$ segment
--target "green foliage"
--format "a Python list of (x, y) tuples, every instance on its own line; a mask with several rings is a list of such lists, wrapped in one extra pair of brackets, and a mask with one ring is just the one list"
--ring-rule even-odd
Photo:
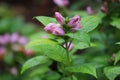
[(77, 49), (84, 49), (89, 47), (90, 45), (90, 38), (88, 34), (80, 30), (79, 31), (75, 33), (71, 33), (65, 34), (68, 36), (72, 38), (73, 40), (74, 47)]
[(112, 22), (110, 23), (111, 25), (116, 27), (116, 28), (120, 29), (120, 18), (114, 18)]
[(118, 51), (115, 57), (114, 66), (120, 59), (120, 51)]
[(48, 57), (44, 56), (38, 56), (33, 58), (32, 58), (26, 62), (24, 64), (22, 68), (21, 73), (22, 73), (30, 68), (38, 65), (47, 63), (49, 61)]
[(109, 80), (115, 80), (115, 79), (120, 73), (120, 67), (118, 66), (114, 66), (116, 67), (106, 67), (104, 68), (104, 72), (106, 76)]
[(81, 31), (88, 32), (89, 32), (96, 28), (100, 22), (100, 18), (97, 16), (87, 16), (82, 18), (81, 19), (81, 24), (82, 26)]
[(96, 71), (96, 67), (94, 65), (88, 64), (83, 64), (79, 66), (77, 66), (67, 67), (67, 70), (71, 72), (80, 73), (86, 73), (91, 75), (97, 78)]
[(52, 59), (59, 62), (67, 63), (66, 54), (66, 50), (62, 47), (56, 42), (48, 39), (40, 39), (42, 38), (35, 40), (30, 42), (26, 47), (33, 50), (38, 51), (42, 53)]
[(38, 17), (34, 17), (45, 26), (50, 23), (56, 23), (57, 22), (54, 18), (50, 17), (42, 16), (36, 16)]

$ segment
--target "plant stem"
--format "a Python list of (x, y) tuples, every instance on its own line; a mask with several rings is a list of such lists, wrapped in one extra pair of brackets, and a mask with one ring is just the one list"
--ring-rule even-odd
[[(70, 57), (69, 52), (68, 50), (71, 44), (71, 41), (68, 45), (67, 40), (65, 44), (66, 44), (66, 50), (67, 58), (69, 63), (69, 67), (71, 65), (71, 61)], [(69, 73), (70, 75), (71, 80), (73, 80), (72, 73)]]
[(65, 43), (66, 45), (66, 52), (69, 65), (70, 65), (71, 61), (70, 62), (69, 50), (68, 52), (69, 46), (67, 42)]

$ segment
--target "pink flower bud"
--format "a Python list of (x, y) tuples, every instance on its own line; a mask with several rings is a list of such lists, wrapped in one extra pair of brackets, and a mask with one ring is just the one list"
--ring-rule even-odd
[(58, 25), (54, 23), (50, 23), (43, 29), (48, 33), (52, 33), (55, 27), (58, 27)]
[(13, 67), (11, 68), (10, 68), (9, 72), (13, 75), (17, 75), (18, 73), (18, 72), (16, 68), (17, 67)]
[(80, 17), (78, 15), (74, 15), (76, 16), (72, 17), (68, 23), (68, 26), (73, 27), (75, 27), (75, 25), (79, 24), (80, 20)]
[(64, 23), (64, 18), (59, 12), (55, 12), (55, 17), (58, 22), (63, 25)]
[[(68, 49), (69, 51), (73, 48), (73, 44), (70, 42), (68, 42), (67, 45), (69, 48)], [(66, 44), (65, 44), (62, 46), (66, 48)]]
[(86, 9), (87, 14), (90, 14), (88, 15), (92, 14), (92, 10), (90, 6), (89, 5)]
[(61, 36), (65, 34), (64, 30), (60, 27), (56, 27), (53, 31), (52, 34)]
[(53, 0), (54, 3), (60, 7), (65, 6), (67, 6), (69, 4), (69, 0)]
[(44, 29), (47, 33), (51, 33), (55, 35), (60, 35), (61, 36), (65, 34), (63, 29), (61, 28), (59, 24), (51, 23), (47, 25)]
[(13, 43), (17, 42), (18, 41), (20, 36), (19, 37), (18, 33), (14, 33), (11, 35), (11, 39), (10, 42)]
[(72, 17), (68, 23), (68, 26), (72, 28), (70, 29), (73, 31), (79, 30), (81, 27), (80, 22), (80, 18), (77, 14), (76, 16)]
[(32, 50), (26, 50), (24, 51), (25, 55), (30, 56), (34, 54)]
[(0, 44), (5, 45), (9, 43), (10, 41), (10, 35), (8, 34), (4, 34), (6, 35), (0, 36)]
[(101, 10), (103, 13), (107, 13), (107, 8), (106, 10), (105, 6), (101, 6)]
[(81, 24), (80, 23), (80, 22), (77, 24), (72, 28), (71, 29), (72, 31), (76, 31), (80, 29), (81, 28), (82, 28)]
[(28, 39), (25, 37), (20, 37), (18, 41), (18, 43), (22, 45), (26, 45), (28, 43)]

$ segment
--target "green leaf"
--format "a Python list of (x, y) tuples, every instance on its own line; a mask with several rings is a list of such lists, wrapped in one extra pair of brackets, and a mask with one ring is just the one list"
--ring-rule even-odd
[(114, 65), (116, 65), (116, 64), (120, 59), (120, 51), (118, 51), (115, 58)]
[(90, 45), (90, 38), (88, 34), (84, 32), (82, 32), (81, 30), (75, 33), (71, 33), (65, 34), (68, 36), (72, 38), (73, 38), (73, 43), (75, 48), (78, 49), (84, 49), (89, 47)]
[(89, 32), (96, 28), (100, 22), (100, 18), (97, 16), (85, 16), (87, 17), (83, 17), (81, 20), (81, 24), (82, 26), (81, 30), (85, 32)]
[(59, 73), (52, 71), (48, 73), (45, 78), (47, 78), (44, 80), (59, 80), (61, 76)]
[(55, 19), (51, 17), (41, 16), (36, 16), (38, 17), (34, 17), (45, 26), (50, 23), (57, 23), (56, 19)]
[(42, 75), (47, 72), (51, 70), (47, 67), (49, 66), (38, 66), (40, 67), (36, 68), (29, 73), (29, 76), (32, 77), (36, 76), (37, 75)]
[(39, 56), (35, 57), (31, 59), (24, 63), (21, 71), (21, 75), (24, 71), (28, 70), (28, 69), (38, 65), (47, 63), (49, 60), (49, 58), (45, 56)]
[(110, 23), (111, 25), (116, 27), (116, 28), (120, 29), (120, 18), (114, 18), (112, 22)]
[(120, 42), (115, 43), (118, 44), (120, 45)]
[(115, 80), (115, 79), (120, 73), (120, 67), (116, 67), (118, 66), (114, 67), (106, 67), (104, 68), (104, 72), (106, 76), (109, 80)]
[(96, 67), (94, 65), (88, 64), (82, 64), (84, 65), (70, 67), (69, 67), (66, 69), (70, 72), (80, 73), (78, 72), (83, 73), (89, 74), (97, 78), (96, 71)]
[(64, 64), (68, 63), (65, 61), (67, 61), (66, 54), (66, 50), (56, 42), (53, 41), (48, 39), (36, 39), (38, 40), (34, 40), (29, 43), (26, 47), (30, 49), (38, 51), (42, 53), (52, 59), (56, 61), (66, 63)]

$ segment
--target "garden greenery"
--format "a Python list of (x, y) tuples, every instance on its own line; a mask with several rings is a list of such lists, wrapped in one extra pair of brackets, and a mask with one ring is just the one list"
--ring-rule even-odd
[[(115, 1), (111, 2), (106, 5), (102, 5), (101, 7), (101, 11), (98, 11), (96, 14), (89, 5), (86, 10), (87, 13), (83, 12), (75, 11), (70, 11), (70, 13), (66, 10), (65, 6), (70, 2), (66, 2), (69, 0), (58, 0), (54, 0), (55, 4), (59, 6), (60, 8), (60, 12), (55, 12), (55, 18), (51, 17), (41, 16), (34, 17), (45, 26), (44, 29), (45, 32), (41, 38), (36, 38), (32, 40), (28, 43), (26, 47), (39, 53), (40, 55), (33, 58), (24, 63), (21, 72), (22, 73), (29, 69), (39, 65), (40, 69), (36, 72), (40, 74), (41, 80), (108, 80), (115, 80), (116, 77), (119, 77), (120, 71), (119, 63), (120, 57), (120, 51), (116, 51), (119, 49), (113, 49), (115, 45), (116, 44), (120, 44), (118, 40), (120, 40), (118, 36), (120, 34), (119, 27), (120, 21), (118, 12), (120, 12), (119, 7)], [(76, 50), (83, 50), (84, 48), (84, 54), (79, 55), (75, 55)], [(53, 63), (55, 66), (54, 61), (57, 65), (56, 66), (56, 70), (52, 70), (52, 69), (48, 67)], [(117, 10), (114, 12), (108, 9), (112, 7), (109, 5), (114, 5)], [(114, 55), (113, 52), (118, 52)], [(115, 26), (117, 28), (115, 28), (111, 26)], [(111, 33), (114, 32), (115, 34)], [(115, 38), (116, 40), (113, 39)]]

